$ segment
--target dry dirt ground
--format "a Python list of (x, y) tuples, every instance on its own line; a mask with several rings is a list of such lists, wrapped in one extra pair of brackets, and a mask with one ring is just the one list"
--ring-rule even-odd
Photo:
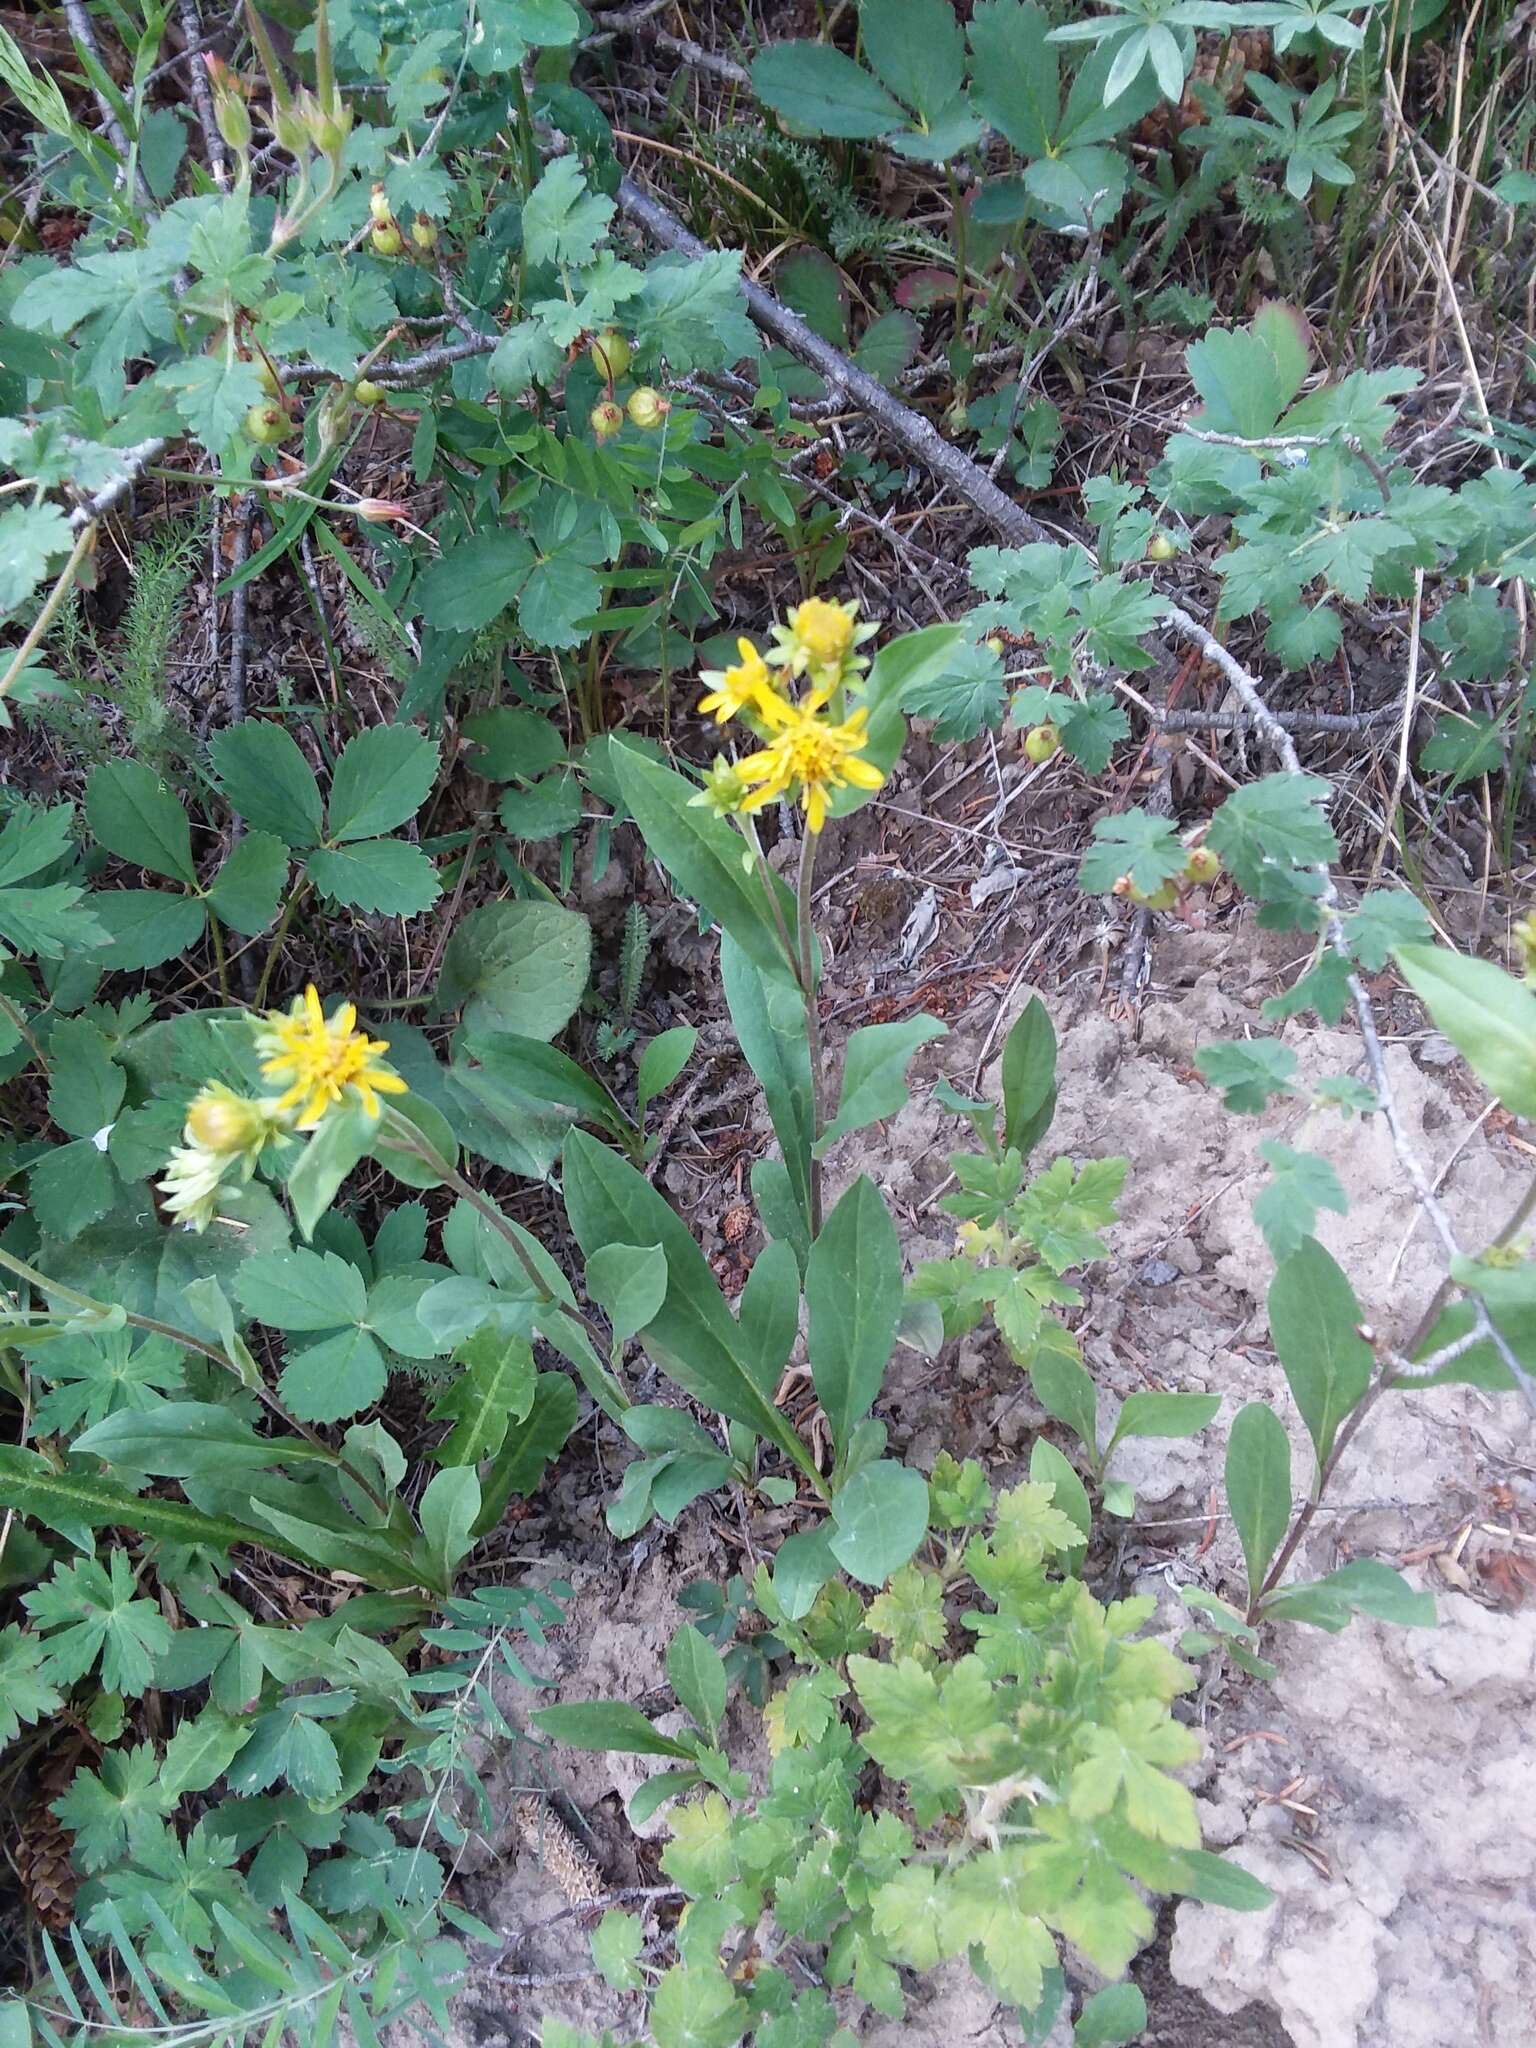
[[(1360, 1620), (1339, 1636), (1297, 1626), (1269, 1641), (1276, 1682), (1227, 1677), (1197, 1696), (1206, 1756), (1195, 1772), (1209, 1842), (1260, 1875), (1277, 1896), (1271, 1911), (1250, 1917), (1188, 1903), (1166, 1911), (1157, 1941), (1137, 1967), (1150, 2001), (1148, 2042), (1202, 2048), (1514, 2048), (1531, 2040), (1536, 1998), (1536, 1756), (1527, 1735), (1536, 1701), (1536, 1587), (1524, 1602), (1536, 1523), (1536, 1430), (1513, 1398), (1445, 1389), (1384, 1400), (1362, 1433), (1298, 1564), (1310, 1578), (1355, 1555), (1394, 1561), (1437, 1596), (1439, 1628), (1407, 1632)], [(1046, 993), (1061, 1042), (1059, 1118), (1037, 1157), (1127, 1155), (1132, 1163), (1112, 1260), (1091, 1273), (1079, 1334), (1106, 1398), (1149, 1385), (1223, 1394), (1218, 1424), (1190, 1442), (1126, 1444), (1115, 1472), (1137, 1485), (1138, 1515), (1102, 1559), (1098, 1591), (1158, 1595), (1156, 1628), (1175, 1641), (1186, 1621), (1181, 1585), (1237, 1592), (1239, 1554), (1218, 1493), (1225, 1426), (1247, 1398), (1268, 1397), (1292, 1425), (1298, 1486), (1311, 1460), (1268, 1340), (1264, 1301), (1272, 1264), (1250, 1213), (1266, 1135), (1331, 1157), (1351, 1198), (1348, 1216), (1323, 1218), (1318, 1232), (1351, 1274), (1368, 1315), (1401, 1336), (1411, 1328), (1438, 1276), (1381, 1123), (1276, 1103), (1262, 1118), (1228, 1116), (1192, 1069), (1196, 1044), (1253, 1030), (1294, 953), (1253, 932), (1186, 931), (1170, 924), (1155, 936), (1152, 977), (1136, 1028), (1105, 1014), (1095, 968)], [(590, 1471), (555, 1482), (587, 1493), (548, 1504), (549, 1520), (586, 1531), (561, 1562), (578, 1589), (572, 1622), (549, 1646), (561, 1698), (621, 1696), (657, 1712), (668, 1704), (661, 1658), (687, 1580), (752, 1565), (727, 1517), (708, 1502), (625, 1548), (606, 1544)], [(589, 1967), (581, 1924), (510, 1824), (468, 1881), (476, 1906), (510, 1939), (506, 1955), (460, 2007), (469, 2039), (521, 2043), (549, 2012), (628, 2038), (640, 2012), (590, 1980), (546, 1981)], [(1399, 1102), (1466, 1243), (1484, 1243), (1505, 1222), (1529, 1177), (1530, 1156), (1493, 1120), (1442, 1042), (1406, 1013), (1388, 1055)], [(1000, 1482), (1018, 1475), (1044, 1417), (996, 1344), (979, 1336), (948, 1347), (937, 1364), (900, 1352), (882, 1404), (897, 1452), (925, 1468), (941, 1448), (981, 1458)], [(943, 1073), (965, 1089), (1030, 991), (1017, 987), (1000, 1019), (996, 992), (983, 991), (918, 1063), (913, 1103), (886, 1127), (848, 1141), (834, 1161), (836, 1183), (869, 1171), (905, 1219), (910, 1260), (948, 1249), (947, 1221), (933, 1209), (957, 1126), (928, 1097)], [(654, 1884), (657, 1843), (635, 1841), (622, 1813), (641, 1760), (565, 1756), (560, 1784), (610, 1886)], [(1020, 2042), (1020, 2029), (959, 1967), (917, 1989), (904, 2027), (867, 2019), (861, 2037), (882, 2047)], [(1288, 1026), (1303, 1080), (1356, 1067), (1359, 1043), (1350, 1032)], [(510, 1810), (519, 1763), (504, 1758), (498, 1798)]]

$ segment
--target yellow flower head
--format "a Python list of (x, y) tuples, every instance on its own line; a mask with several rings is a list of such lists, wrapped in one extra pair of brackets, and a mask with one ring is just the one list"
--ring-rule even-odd
[(281, 1129), (272, 1102), (247, 1100), (221, 1084), (213, 1084), (200, 1091), (188, 1108), (184, 1136), (188, 1143), (215, 1154), (232, 1155), (260, 1148)]
[(796, 676), (807, 675), (824, 700), (840, 684), (857, 676), (868, 665), (854, 650), (879, 629), (874, 623), (859, 625), (857, 600), (840, 603), (812, 597), (790, 611), (786, 625), (773, 628), (777, 647), (767, 659)]
[(851, 786), (871, 791), (882, 787), (885, 777), (872, 763), (859, 758), (868, 743), (867, 708), (859, 708), (843, 723), (834, 723), (812, 710), (795, 709), (789, 722), (772, 737), (768, 746), (737, 763), (737, 773), (752, 789), (741, 808), (750, 812), (797, 790), (810, 832), (820, 833), (827, 814), (827, 793)]
[(763, 658), (751, 641), (743, 637), (737, 640), (739, 664), (722, 671), (702, 671), (700, 679), (715, 686), (700, 702), (699, 709), (706, 714), (713, 712), (719, 725), (746, 711), (771, 728), (781, 725), (792, 709), (775, 690), (770, 672)]
[(1536, 914), (1528, 914), (1514, 925), (1511, 935), (1515, 960), (1527, 982), (1536, 982)]
[(311, 984), (287, 1013), (271, 1011), (257, 1033), (257, 1048), (263, 1055), (262, 1074), (286, 1086), (273, 1108), (280, 1115), (297, 1109), (296, 1129), (314, 1129), (350, 1089), (355, 1091), (368, 1115), (376, 1118), (382, 1110), (377, 1095), (407, 1093), (407, 1083), (386, 1067), (376, 1064), (376, 1056), (388, 1051), (388, 1041), (373, 1041), (356, 1028), (356, 1008), (346, 1002), (327, 1021), (317, 992)]

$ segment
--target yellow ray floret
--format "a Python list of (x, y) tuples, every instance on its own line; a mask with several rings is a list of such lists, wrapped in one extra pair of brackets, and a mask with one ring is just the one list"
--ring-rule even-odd
[(311, 984), (287, 1013), (269, 1012), (257, 1035), (257, 1048), (264, 1056), (261, 1073), (285, 1087), (275, 1106), (279, 1114), (298, 1109), (297, 1129), (314, 1129), (352, 1088), (371, 1118), (382, 1113), (378, 1095), (407, 1093), (407, 1084), (387, 1067), (376, 1064), (377, 1056), (388, 1050), (388, 1041), (373, 1041), (356, 1028), (356, 1006), (346, 1002), (327, 1021), (317, 992)]
[(749, 812), (797, 790), (811, 833), (819, 833), (826, 819), (829, 792), (851, 786), (866, 790), (880, 789), (885, 779), (879, 768), (859, 757), (868, 743), (867, 709), (860, 707), (843, 723), (834, 723), (811, 712), (797, 709), (765, 748), (738, 762), (736, 771), (752, 792), (741, 807)]
[(785, 624), (773, 628), (776, 646), (766, 659), (796, 677), (806, 676), (824, 700), (841, 684), (854, 682), (869, 663), (855, 651), (879, 630), (875, 622), (859, 623), (857, 600), (838, 602), (812, 597), (790, 611)]
[(723, 671), (702, 671), (702, 679), (716, 687), (700, 701), (699, 710), (706, 714), (713, 713), (719, 725), (746, 711), (771, 728), (782, 725), (792, 713), (792, 707), (775, 690), (770, 672), (761, 655), (751, 641), (743, 637), (737, 641), (739, 663)]

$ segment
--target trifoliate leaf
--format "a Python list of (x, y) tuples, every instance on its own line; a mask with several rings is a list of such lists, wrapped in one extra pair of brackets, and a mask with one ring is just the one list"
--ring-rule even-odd
[(289, 856), (285, 843), (273, 833), (253, 830), (247, 831), (235, 845), (209, 887), (206, 900), (220, 922), (242, 935), (253, 936), (266, 930), (275, 919), (288, 872)]
[(383, 1355), (371, 1334), (361, 1329), (348, 1329), (291, 1355), (278, 1384), (281, 1398), (294, 1415), (304, 1422), (331, 1422), (351, 1417), (370, 1406), (382, 1393), (389, 1373)]

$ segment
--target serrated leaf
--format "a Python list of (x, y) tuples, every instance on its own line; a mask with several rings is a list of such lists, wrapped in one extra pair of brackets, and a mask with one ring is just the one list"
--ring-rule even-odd
[(1263, 1140), (1259, 1149), (1272, 1170), (1272, 1177), (1253, 1202), (1253, 1214), (1277, 1263), (1292, 1255), (1311, 1234), (1320, 1208), (1342, 1214), (1348, 1211), (1348, 1199), (1332, 1165), (1318, 1155), (1294, 1151), (1276, 1140)]
[(235, 355), (231, 352), (199, 355), (167, 365), (157, 372), (155, 381), (172, 393), (178, 414), (210, 455), (221, 455), (242, 426), (248, 409), (267, 402), (255, 362)]
[(85, 808), (87, 822), (96, 839), (109, 851), (152, 872), (190, 886), (196, 883), (188, 818), (183, 805), (149, 766), (132, 759), (100, 763), (88, 778)]
[(615, 202), (604, 193), (589, 191), (580, 158), (574, 153), (552, 159), (524, 204), (522, 215), (524, 247), (530, 263), (578, 267), (591, 263), (615, 209)]
[(441, 894), (441, 884), (431, 861), (420, 847), (395, 839), (372, 839), (336, 847), (321, 847), (309, 856), (305, 872), (321, 894), (341, 906), (384, 915), (410, 917), (429, 909)]
[(410, 725), (372, 727), (354, 736), (344, 747), (335, 765), (327, 811), (327, 840), (332, 843), (370, 839), (390, 832), (412, 818), (433, 787), (438, 761), (438, 747)]
[(47, 502), (33, 505), (13, 504), (0, 513), (0, 613), (12, 613), (24, 604), (55, 563), (69, 554), (75, 539), (63, 510)]
[(1337, 841), (1319, 806), (1332, 794), (1329, 783), (1313, 775), (1270, 774), (1231, 793), (1213, 814), (1206, 841), (1220, 856), (1240, 886), (1252, 896), (1264, 897), (1267, 868), (1273, 864), (1305, 866), (1332, 861), (1338, 851)]
[(372, 1405), (383, 1391), (389, 1373), (383, 1355), (371, 1334), (361, 1329), (348, 1329), (291, 1355), (279, 1381), (279, 1392), (286, 1406), (300, 1421), (332, 1422), (352, 1417)]
[(1140, 809), (1095, 822), (1093, 843), (1082, 862), (1079, 877), (1082, 888), (1090, 894), (1109, 893), (1124, 874), (1147, 896), (1181, 873), (1189, 857), (1170, 819), (1152, 816)]
[(357, 1268), (334, 1252), (319, 1252), (301, 1248), (257, 1254), (241, 1263), (235, 1289), (248, 1315), (283, 1331), (317, 1332), (363, 1322), (367, 1306), (366, 1282)]
[(108, 943), (98, 949), (103, 964), (120, 973), (148, 970), (187, 952), (202, 934), (206, 916), (202, 902), (195, 897), (145, 889), (98, 891), (91, 898), (91, 913), (107, 933)]
[(1210, 1085), (1223, 1091), (1225, 1108), (1237, 1113), (1260, 1114), (1271, 1096), (1294, 1093), (1293, 1078), (1296, 1068), (1296, 1054), (1275, 1039), (1259, 1039), (1227, 1042), (1219, 1041), (1197, 1048), (1195, 1066)]
[(322, 801), (319, 785), (300, 748), (285, 728), (265, 719), (249, 719), (216, 735), (209, 748), (214, 771), (225, 798), (251, 829), (271, 833), (291, 848), (303, 849), (318, 844), (322, 828)]
[(451, 1421), (455, 1426), (431, 1454), (443, 1466), (472, 1465), (499, 1452), (510, 1425), (525, 1419), (533, 1407), (536, 1379), (532, 1349), (525, 1338), (484, 1328), (462, 1345), (456, 1356), (464, 1369), (438, 1396), (430, 1412), (433, 1422)]
[(534, 549), (524, 533), (505, 527), (494, 527), (452, 544), (418, 576), (414, 589), (414, 599), (427, 623), (449, 632), (473, 632), (488, 625), (519, 596), (534, 562)]
[(221, 922), (242, 935), (253, 936), (265, 931), (274, 921), (288, 874), (289, 858), (287, 847), (277, 835), (253, 829), (245, 833), (232, 849), (207, 891), (207, 903)]
[(752, 65), (752, 85), (757, 98), (802, 131), (845, 139), (869, 139), (908, 125), (906, 113), (869, 72), (829, 45), (803, 41), (777, 42), (760, 51)]
[(722, 369), (744, 359), (755, 358), (762, 344), (748, 315), (741, 287), (741, 252), (736, 250), (712, 250), (700, 257), (668, 256), (653, 260), (646, 270), (643, 291), (633, 305), (637, 360), (648, 368), (664, 362), (674, 374)]

